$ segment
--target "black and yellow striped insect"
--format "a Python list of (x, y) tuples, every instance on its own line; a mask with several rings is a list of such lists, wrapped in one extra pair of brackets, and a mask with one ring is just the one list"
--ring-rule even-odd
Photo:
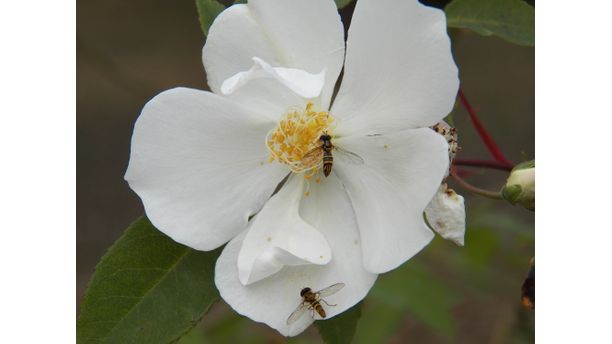
[(298, 320), (307, 309), (312, 310), (312, 317), (314, 317), (315, 311), (322, 319), (327, 316), (325, 311), (320, 302), (322, 302), (329, 306), (337, 306), (328, 303), (322, 298), (328, 296), (329, 296), (341, 290), (345, 285), (344, 283), (337, 283), (316, 292), (313, 292), (311, 288), (307, 287), (303, 288), (300, 292), (300, 296), (302, 297), (302, 301), (293, 313), (287, 318), (287, 326)]
[(335, 151), (345, 162), (353, 164), (363, 164), (364, 160), (356, 154), (345, 150), (332, 144), (332, 136), (325, 132), (323, 132), (319, 139), (321, 144), (304, 155), (302, 161), (317, 160), (322, 159), (323, 171), (325, 177), (329, 176), (332, 170), (334, 158), (331, 151)]

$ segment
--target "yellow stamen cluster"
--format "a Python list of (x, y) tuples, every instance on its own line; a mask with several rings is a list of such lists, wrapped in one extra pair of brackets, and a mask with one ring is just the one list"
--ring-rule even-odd
[(330, 132), (330, 127), (334, 120), (326, 111), (315, 111), (313, 102), (309, 102), (306, 106), (304, 110), (298, 109), (290, 109), (281, 119), (277, 127), (270, 131), (266, 138), (266, 145), (271, 154), (271, 158), (287, 165), (295, 173), (307, 172), (305, 176), (309, 180), (316, 172), (321, 162), (322, 156), (322, 150), (318, 149), (322, 144), (319, 139), (323, 132)]

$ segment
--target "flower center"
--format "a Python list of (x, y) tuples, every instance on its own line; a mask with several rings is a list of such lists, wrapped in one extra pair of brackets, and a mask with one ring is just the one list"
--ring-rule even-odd
[(271, 161), (273, 159), (288, 166), (295, 173), (307, 172), (308, 176), (314, 175), (322, 161), (323, 151), (320, 147), (322, 143), (319, 139), (324, 132), (330, 135), (331, 125), (335, 119), (325, 111), (317, 111), (313, 110), (314, 104), (310, 101), (306, 106), (304, 110), (298, 109), (292, 109), (286, 112), (278, 123), (277, 127), (270, 131), (266, 138), (266, 145), (271, 154)]

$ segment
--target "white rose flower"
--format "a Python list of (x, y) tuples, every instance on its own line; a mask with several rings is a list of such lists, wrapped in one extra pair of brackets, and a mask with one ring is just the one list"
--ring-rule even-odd
[[(222, 297), (236, 311), (256, 321), (263, 322), (287, 336), (298, 335), (314, 321), (309, 314), (288, 325), (287, 318), (301, 302), (300, 291), (304, 286), (316, 290), (341, 282), (345, 287), (325, 300), (337, 306), (324, 306), (329, 319), (363, 300), (379, 274), (394, 269), (420, 251), (434, 236), (423, 221), (423, 211), (438, 189), (448, 167), (447, 141), (428, 127), (440, 121), (452, 108), (458, 88), (457, 69), (451, 54), (444, 13), (411, 0), (358, 0), (345, 46), (343, 27), (333, 0), (250, 0), (248, 5), (233, 5), (216, 17), (203, 50), (203, 60), (211, 92), (180, 88), (164, 91), (147, 103), (135, 125), (129, 165), (125, 178), (141, 198), (147, 215), (155, 226), (176, 241), (199, 250), (212, 250), (228, 242), (216, 264), (215, 281)], [(323, 172), (322, 134), (331, 136), (333, 167), (327, 178)], [(345, 70), (340, 89), (332, 105), (332, 92), (343, 66)], [(270, 197), (278, 184), (289, 173), (289, 178), (279, 192)], [(354, 153), (359, 159), (344, 158), (339, 149)]]

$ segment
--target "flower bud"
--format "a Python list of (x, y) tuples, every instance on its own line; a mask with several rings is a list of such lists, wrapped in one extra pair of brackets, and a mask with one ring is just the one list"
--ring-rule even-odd
[(501, 191), (503, 198), (513, 204), (519, 204), (531, 211), (535, 211), (535, 160), (524, 162), (514, 167), (509, 176), (505, 185)]

